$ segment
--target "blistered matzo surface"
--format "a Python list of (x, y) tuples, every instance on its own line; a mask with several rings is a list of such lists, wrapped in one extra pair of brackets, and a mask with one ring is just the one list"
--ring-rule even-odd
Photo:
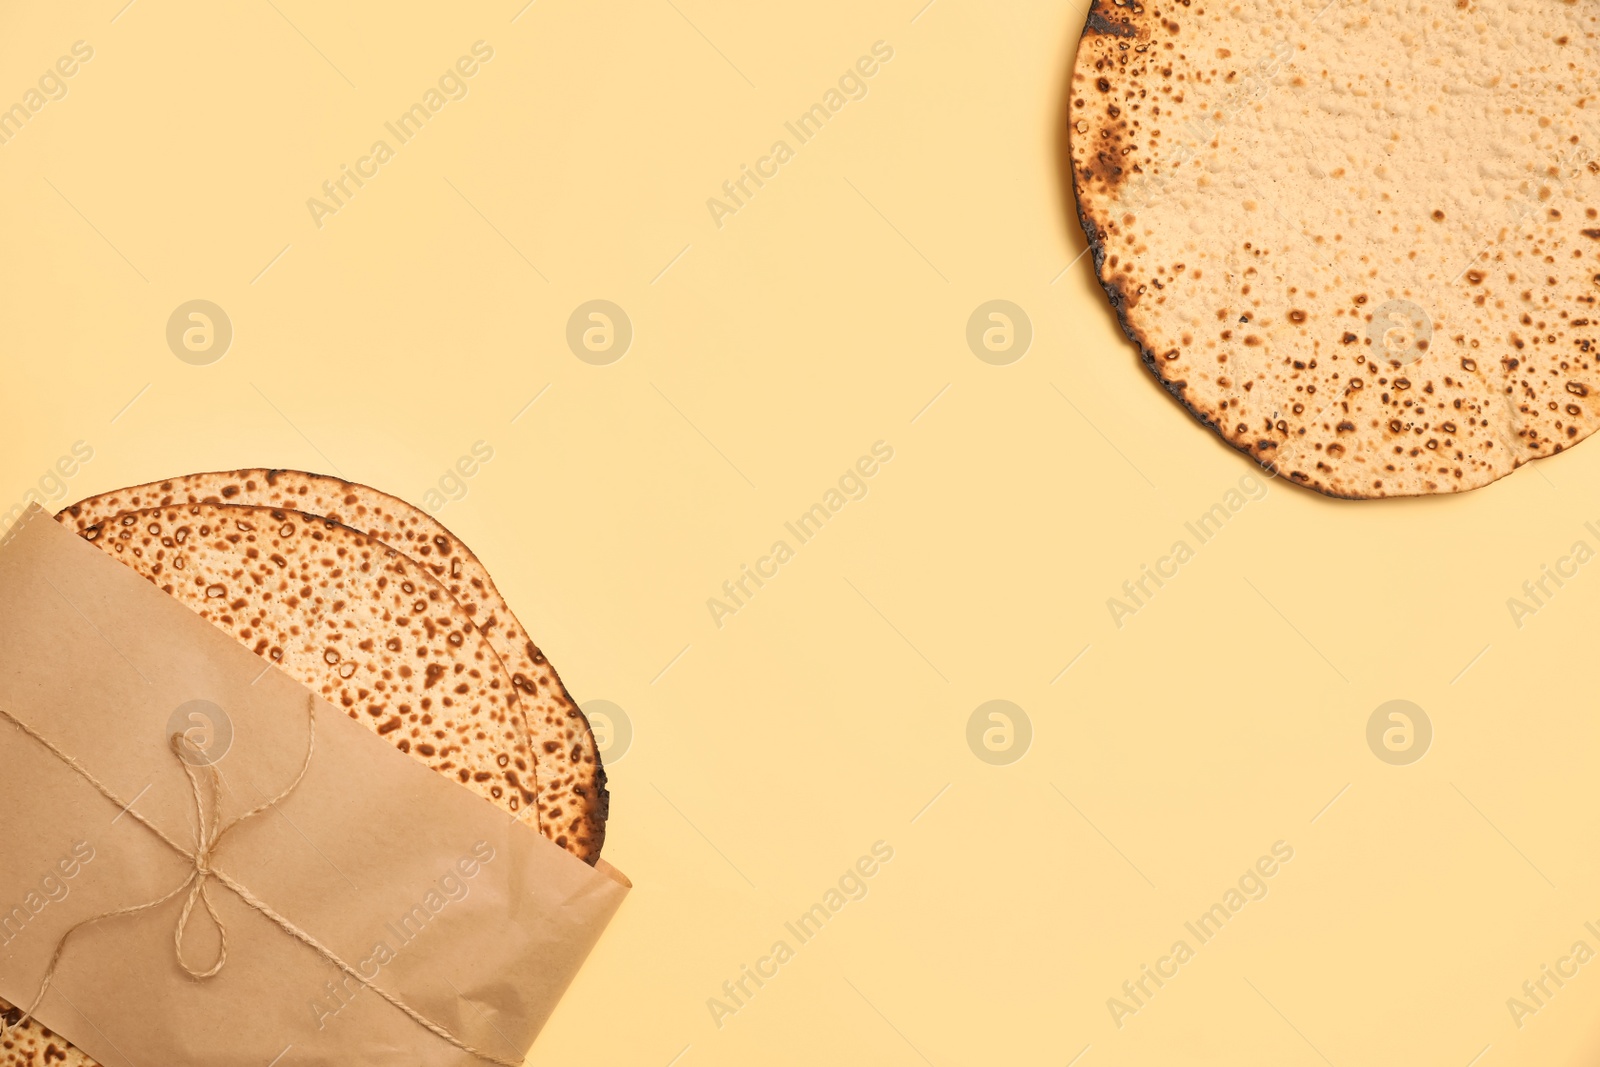
[(275, 663), (405, 753), (465, 785), (529, 825), (537, 826), (533, 773), (522, 747), (514, 690), (504, 668), (470, 618), (425, 570), (377, 539), (317, 517), (278, 509), (188, 505), (127, 513), (111, 524), (85, 532), (85, 539), (146, 578), (271, 663)]
[[(101, 1067), (98, 1063), (71, 1045), (63, 1038), (30, 1019), (9, 1033), (0, 1046), (0, 1067)], [(14, 1021), (20, 1014), (7, 1002), (0, 998), (0, 1016)]]
[(1483, 486), (1525, 462), (1569, 448), (1595, 429), (1600, 388), (1594, 348), (1600, 335), (1600, 7), (1561, 0), (1513, 3), (1336, 1), (1215, 3), (1205, 0), (1119, 4), (1095, 0), (1072, 74), (1068, 135), (1079, 207), (1102, 283), (1144, 359), (1174, 395), (1231, 444), (1294, 481), (1334, 496), (1373, 497), (1451, 492)]
[(478, 626), (508, 670), (526, 720), (537, 770), (540, 822), (545, 836), (591, 864), (600, 857), (609, 805), (604, 773), (588, 722), (565, 689), (553, 666), (523, 629), (477, 557), (447, 529), (423, 511), (370, 487), (329, 477), (294, 471), (252, 469), (187, 476), (129, 488), (84, 500), (62, 511), (61, 519), (81, 532), (116, 520), (129, 510), (184, 503), (200, 503), (279, 507), (319, 515), (370, 534), (408, 556), (441, 582)]

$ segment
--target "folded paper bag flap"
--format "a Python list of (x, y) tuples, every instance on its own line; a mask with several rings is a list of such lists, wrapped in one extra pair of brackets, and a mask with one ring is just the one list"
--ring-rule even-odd
[[(223, 783), (221, 815), (233, 818), (281, 793), (304, 767), (304, 780), (279, 803), (229, 832), (208, 862), (371, 984), (369, 989), (213, 878), (207, 893), (227, 937), (227, 963), (215, 977), (196, 982), (180, 967), (174, 937), (186, 893), (152, 910), (85, 926), (70, 939), (37, 1018), (105, 1065), (202, 1062), (217, 1067), (372, 1064), (465, 1065), (485, 1062), (435, 1035), (376, 993), (383, 990), (438, 1028), (496, 1059), (520, 1060), (624, 897), (630, 883), (607, 864), (593, 869), (477, 796), (404, 755), (333, 706), (316, 699), (315, 754), (307, 765), (308, 691), (162, 592), (34, 509), (0, 545), (0, 705), (130, 804), (124, 812), (34, 738), (0, 720), (0, 810), (12, 829), (0, 846), (0, 998), (29, 1005), (63, 933), (87, 918), (155, 900), (190, 878), (195, 866), (153, 831), (192, 845), (204, 817), (170, 738), (196, 728)], [(208, 915), (195, 915), (183, 941), (184, 958), (203, 971), (217, 958), (221, 934)]]

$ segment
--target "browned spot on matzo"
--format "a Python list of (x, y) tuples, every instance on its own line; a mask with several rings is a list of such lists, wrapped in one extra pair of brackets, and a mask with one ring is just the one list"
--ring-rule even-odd
[(1067, 100), (1067, 137), (1078, 209), (1102, 286), (1148, 368), (1202, 423), (1268, 468), (1330, 496), (1365, 497), (1443, 493), (1476, 488), (1586, 438), (1597, 426), (1600, 263), (1596, 203), (1600, 198), (1600, 18), (1594, 5), (1568, 3), (1480, 9), (1347, 0), (1301, 0), (1285, 5), (1093, 0)]

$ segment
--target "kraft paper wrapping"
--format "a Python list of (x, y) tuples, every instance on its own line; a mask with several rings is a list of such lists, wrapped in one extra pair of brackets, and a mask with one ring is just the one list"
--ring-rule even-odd
[[(476, 1049), (520, 1061), (626, 894), (630, 883), (604, 862), (593, 869), (471, 792), (405, 756), (338, 709), (318, 700), (315, 756), (301, 786), (278, 806), (232, 830), (216, 852), (214, 865), (429, 1020)], [(224, 815), (238, 815), (284, 790), (306, 760), (308, 691), (132, 572), (65, 530), (35, 506), (0, 548), (0, 706), (44, 736), (181, 845), (195, 841), (194, 793), (169, 745), (174, 711), (194, 699), (222, 707), (232, 727), (232, 745), (217, 765), (225, 776)], [(227, 964), (217, 977), (195, 982), (177, 964), (173, 939), (184, 894), (155, 910), (90, 926), (72, 937), (37, 1019), (105, 1065), (204, 1064), (219, 1067), (480, 1064), (356, 983), (213, 880), (209, 892), (227, 929)], [(194, 867), (14, 725), (0, 719), (0, 815), (8, 829), (0, 845), (0, 997), (27, 1006), (63, 931), (85, 918), (156, 899), (180, 884)], [(188, 961), (205, 971), (216, 957), (217, 929), (198, 907), (185, 946)]]

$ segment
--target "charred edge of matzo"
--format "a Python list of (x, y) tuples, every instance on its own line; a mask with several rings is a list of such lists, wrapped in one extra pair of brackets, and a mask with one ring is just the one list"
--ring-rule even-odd
[[(1070, 151), (1072, 184), (1079, 222), (1087, 241), (1097, 280), (1106, 294), (1121, 331), (1136, 348), (1143, 363), (1159, 384), (1201, 424), (1214, 433), (1226, 446), (1242, 454), (1275, 477), (1284, 476), (1294, 484), (1334, 499), (1353, 500), (1388, 499), (1339, 492), (1315, 476), (1299, 471), (1283, 472), (1268, 453), (1278, 449), (1277, 441), (1236, 439), (1216, 418), (1187, 399), (1187, 380), (1167, 378), (1158, 355), (1129, 317), (1128, 309), (1137, 299), (1118, 278), (1108, 277), (1105, 268), (1107, 245), (1104, 220), (1096, 219), (1085, 197), (1085, 178), (1097, 178), (1110, 187), (1121, 185), (1126, 173), (1105, 158), (1105, 152), (1091, 145), (1081, 146), (1084, 158), (1093, 157), (1101, 170), (1078, 165), (1079, 152)], [(1143, 3), (1131, 2), (1124, 6), (1104, 0), (1092, 0), (1079, 48), (1095, 47), (1101, 38), (1116, 38), (1118, 48), (1139, 47), (1129, 41), (1149, 41), (1151, 32), (1136, 21), (1147, 11)], [(1070, 117), (1067, 130), (1070, 147), (1079, 135)], [(1117, 150), (1121, 148), (1120, 138), (1110, 138)], [(1069, 96), (1077, 90), (1069, 83)]]

